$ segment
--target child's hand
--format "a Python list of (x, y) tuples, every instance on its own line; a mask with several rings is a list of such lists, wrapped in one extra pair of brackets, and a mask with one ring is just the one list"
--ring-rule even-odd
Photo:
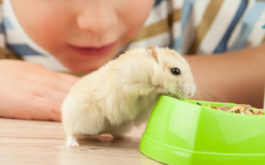
[(69, 75), (52, 71), (38, 64), (23, 61), (5, 60), (0, 60), (0, 117), (23, 119), (50, 120), (61, 121), (61, 104), (68, 91), (71, 87), (79, 78)]

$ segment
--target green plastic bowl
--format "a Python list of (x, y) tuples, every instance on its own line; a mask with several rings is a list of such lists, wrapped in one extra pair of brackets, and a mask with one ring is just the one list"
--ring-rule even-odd
[(167, 164), (192, 165), (265, 165), (265, 116), (260, 116), (236, 114), (212, 109), (205, 106), (198, 105), (197, 102), (203, 105), (225, 105), (233, 106), (236, 104), (230, 103), (223, 103), (202, 101), (190, 100), (180, 100), (166, 96), (161, 96), (156, 105), (150, 117), (145, 130), (142, 136), (139, 148), (143, 154), (157, 161)]

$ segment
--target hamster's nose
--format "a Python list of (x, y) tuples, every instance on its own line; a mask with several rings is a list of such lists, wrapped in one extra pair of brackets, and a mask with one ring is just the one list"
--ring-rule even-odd
[(196, 89), (196, 85), (193, 85), (191, 95), (191, 97), (195, 95)]
[(194, 94), (194, 92), (189, 92), (188, 95), (188, 97), (192, 97)]
[(190, 97), (194, 96), (196, 90), (196, 86), (194, 85), (187, 86), (189, 85), (186, 86), (187, 92), (187, 96)]

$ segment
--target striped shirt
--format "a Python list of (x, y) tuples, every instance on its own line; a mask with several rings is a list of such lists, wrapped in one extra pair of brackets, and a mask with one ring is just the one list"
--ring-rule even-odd
[(253, 47), (265, 42), (265, 30), (261, 28), (265, 23), (265, 1), (245, 0), (157, 0), (153, 10), (146, 21), (145, 25), (129, 46), (129, 48), (147, 46), (166, 46), (177, 50), (183, 54), (212, 54), (241, 49), (247, 47)]
[[(265, 43), (265, 31), (262, 27), (265, 23), (265, 0), (156, 0), (153, 9), (149, 15), (143, 27), (131, 42), (127, 45), (125, 49), (129, 49), (137, 47), (157, 46), (164, 47), (169, 47), (175, 49), (184, 55), (192, 55), (199, 54), (208, 55), (241, 49), (243, 48), (256, 46)], [(4, 0), (0, 7), (0, 12), (2, 16), (0, 16), (0, 58), (17, 58), (42, 64), (48, 68), (59, 71), (70, 71), (64, 67), (52, 56), (32, 41), (25, 33), (16, 19), (9, 0)]]

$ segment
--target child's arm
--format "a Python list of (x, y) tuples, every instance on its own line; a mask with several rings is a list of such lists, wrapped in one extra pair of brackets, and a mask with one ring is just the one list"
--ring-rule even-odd
[(221, 55), (199, 56), (188, 56), (186, 59), (190, 62), (191, 66), (197, 86), (198, 92), (195, 97), (199, 99), (221, 101), (230, 102), (250, 104), (257, 107), (263, 107), (263, 102), (265, 75), (265, 44), (254, 48), (249, 48), (237, 51), (225, 53)]
[(58, 73), (47, 69), (41, 65), (23, 61), (11, 60), (0, 60), (0, 98), (1, 102), (0, 107), (0, 117), (23, 119), (50, 120), (61, 121), (61, 116), (60, 107), (63, 100), (71, 86), (79, 79), (76, 77), (61, 73)]

